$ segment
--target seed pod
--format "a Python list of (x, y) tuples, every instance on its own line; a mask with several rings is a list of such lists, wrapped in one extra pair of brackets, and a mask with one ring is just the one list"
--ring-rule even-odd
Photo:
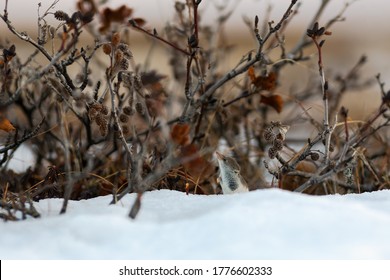
[(274, 159), (276, 156), (278, 152), (274, 147), (270, 147), (268, 151), (268, 154), (270, 159)]
[(105, 136), (107, 134), (108, 130), (108, 122), (106, 118), (101, 114), (100, 113), (96, 119), (96, 123), (98, 124), (101, 136)]
[(128, 115), (124, 114), (120, 114), (119, 119), (121, 122), (126, 123), (129, 119)]
[(55, 12), (54, 15), (55, 18), (60, 21), (66, 21), (66, 22), (70, 20), (70, 18), (68, 14), (63, 11), (59, 10)]
[(139, 91), (143, 88), (143, 84), (140, 76), (138, 75), (137, 74), (134, 78), (134, 85), (135, 89)]
[(273, 130), (273, 127), (271, 126), (269, 126), (264, 129), (263, 136), (266, 141), (266, 142), (271, 143), (274, 141), (276, 136)]
[(96, 125), (97, 124), (100, 128), (100, 126), (104, 126), (104, 123), (105, 119), (103, 115), (99, 113), (98, 113), (95, 118)]
[(108, 55), (110, 55), (112, 50), (112, 48), (110, 44), (104, 44), (103, 47), (103, 52)]
[(129, 61), (125, 58), (124, 58), (120, 61), (119, 66), (121, 70), (127, 70), (129, 67)]
[(278, 139), (275, 139), (273, 142), (273, 147), (276, 151), (280, 151), (282, 150), (284, 145), (282, 140)]
[(125, 57), (125, 58), (129, 60), (133, 58), (133, 55), (131, 51), (129, 50), (123, 52)]
[(101, 111), (102, 114), (104, 115), (108, 115), (109, 111), (108, 107), (105, 105), (103, 105)]
[(289, 127), (288, 125), (284, 125), (280, 122), (278, 121), (276, 122), (271, 122), (271, 123), (277, 132), (276, 138), (284, 141), (285, 139), (286, 134), (289, 129)]
[(318, 153), (312, 152), (310, 155), (310, 156), (313, 161), (317, 161), (319, 158), (320, 157)]
[(103, 105), (99, 103), (95, 103), (91, 106), (94, 108), (98, 111), (100, 112), (103, 106)]
[(115, 55), (114, 57), (116, 62), (119, 63), (120, 63), (124, 56), (122, 51), (117, 49), (116, 51), (115, 49)]
[(113, 34), (111, 41), (113, 45), (114, 46), (118, 46), (120, 42), (121, 38), (120, 33), (117, 32)]
[(344, 176), (346, 184), (351, 186), (352, 185), (354, 184), (353, 172), (353, 168), (351, 166), (347, 166), (343, 171)]
[(52, 26), (49, 28), (49, 33), (51, 38), (54, 38), (56, 29)]
[(129, 116), (133, 115), (134, 113), (134, 109), (129, 106), (127, 106), (123, 108), (123, 113)]
[(141, 102), (137, 102), (135, 105), (136, 110), (140, 115), (144, 115), (145, 111), (144, 113), (144, 109)]
[(98, 111), (93, 107), (91, 107), (88, 112), (88, 115), (91, 121), (92, 121), (97, 117), (98, 113)]
[(133, 57), (133, 56), (130, 50), (129, 51), (129, 46), (126, 44), (123, 43), (119, 44), (117, 48), (123, 52), (125, 58), (130, 59)]
[(106, 136), (108, 131), (107, 127), (103, 126), (99, 126), (99, 129), (101, 136)]
[(123, 125), (122, 128), (123, 135), (124, 134), (128, 134), (130, 130), (128, 126)]
[(107, 130), (108, 127), (108, 120), (104, 117), (103, 116), (102, 122), (102, 126), (106, 127)]
[(41, 44), (45, 44), (47, 41), (48, 26), (49, 25), (45, 24), (44, 25), (40, 27), (40, 29), (41, 33), (39, 39), (38, 37), (38, 42)]

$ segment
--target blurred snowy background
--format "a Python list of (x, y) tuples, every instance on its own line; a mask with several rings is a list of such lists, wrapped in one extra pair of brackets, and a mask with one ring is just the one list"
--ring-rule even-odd
[[(390, 47), (390, 29), (386, 24), (390, 10), (390, 2), (385, 0), (330, 0), (330, 1), (319, 24), (324, 23), (339, 13), (348, 2), (349, 6), (344, 15), (346, 20), (335, 24), (332, 29), (333, 34), (327, 41), (325, 52), (329, 57), (330, 61), (325, 61), (330, 68), (336, 63), (342, 68), (344, 63), (355, 62), (362, 53), (366, 54), (369, 58), (368, 67), (374, 72), (390, 73), (390, 66), (387, 59), (382, 58), (387, 57)], [(272, 7), (271, 19), (279, 20), (291, 0), (247, 0), (243, 1), (231, 0), (204, 0), (200, 9), (204, 22), (208, 24), (214, 24), (217, 13), (216, 6), (227, 6), (226, 10), (232, 9), (235, 11), (227, 22), (226, 31), (234, 44), (245, 45), (252, 43), (250, 33), (243, 21), (243, 16), (253, 19), (256, 14), (261, 20), (266, 15), (268, 7)], [(105, 5), (115, 8), (123, 4), (128, 5), (134, 9), (134, 16), (146, 19), (149, 27), (159, 30), (173, 18), (175, 0), (134, 0), (130, 1), (118, 0), (109, 0)], [(42, 4), (41, 12), (48, 8), (54, 0), (35, 0), (31, 1), (19, 0), (13, 0), (8, 2), (9, 18), (18, 29), (36, 32), (36, 23), (38, 2)], [(289, 27), (300, 35), (306, 28), (322, 0), (302, 0), (299, 12), (294, 18)], [(75, 12), (76, 0), (60, 0), (55, 8), (70, 13)], [(0, 24), (0, 30), (2, 37), (13, 38), (11, 34), (7, 32), (4, 24)], [(228, 58), (236, 63), (242, 52), (237, 52), (236, 57)], [(144, 40), (133, 42), (135, 48), (146, 41)], [(146, 55), (146, 50), (140, 50), (139, 56)]]
[[(389, 62), (390, 36), (390, 28), (386, 24), (390, 10), (390, 2), (385, 0), (330, 0), (320, 20), (320, 25), (325, 23), (336, 15), (349, 3), (348, 7), (343, 15), (345, 20), (337, 23), (331, 28), (332, 36), (326, 38), (326, 45), (323, 50), (324, 56), (325, 69), (344, 71), (351, 68), (358, 60), (363, 53), (368, 57), (368, 62), (364, 68), (366, 77), (372, 77), (381, 72), (383, 81), (390, 82), (390, 66)], [(225, 11), (235, 10), (227, 22), (225, 30), (231, 44), (236, 46), (233, 52), (225, 59), (228, 66), (235, 66), (245, 52), (255, 47), (250, 31), (243, 21), (243, 16), (253, 20), (256, 14), (260, 17), (260, 24), (267, 13), (268, 6), (272, 6), (271, 19), (279, 20), (291, 0), (247, 0), (243, 1), (233, 0), (204, 0), (200, 6), (200, 12), (204, 23), (214, 25), (217, 17), (217, 6), (226, 6)], [(134, 0), (130, 1), (118, 0), (108, 0), (104, 5), (116, 8), (124, 4), (134, 9), (133, 17), (145, 18), (148, 27), (155, 28), (162, 35), (163, 27), (173, 18), (175, 0)], [(26, 30), (34, 38), (37, 33), (38, 2), (42, 4), (41, 13), (49, 7), (53, 0), (35, 0), (31, 1), (17, 0), (8, 1), (9, 18), (18, 30)], [(314, 15), (323, 0), (302, 0), (298, 13), (289, 25), (289, 37), (285, 39), (287, 45), (293, 45), (306, 30)], [(150, 39), (134, 31), (132, 35), (134, 39), (131, 43), (132, 50), (135, 58), (139, 63), (143, 62), (149, 54)], [(370, 106), (370, 102), (361, 102), (361, 97), (357, 103), (354, 97), (351, 101), (356, 112), (368, 114), (376, 104)], [(59, 0), (55, 10), (61, 10), (70, 13), (75, 12), (76, 0)], [(14, 36), (7, 31), (4, 24), (0, 24), (0, 36), (15, 40)], [(167, 68), (168, 64), (164, 59), (162, 63), (154, 63), (160, 70), (169, 74)], [(155, 51), (153, 59), (163, 59), (163, 52)], [(371, 91), (362, 97), (368, 100), (373, 100)], [(52, 16), (53, 25), (59, 24)], [(378, 87), (375, 87), (375, 91), (379, 97)], [(349, 110), (353, 117), (355, 110)]]

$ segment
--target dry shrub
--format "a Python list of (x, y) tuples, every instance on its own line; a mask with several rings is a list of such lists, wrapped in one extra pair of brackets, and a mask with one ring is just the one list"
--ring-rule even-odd
[[(68, 199), (85, 199), (112, 193), (114, 204), (129, 192), (139, 194), (130, 215), (133, 219), (141, 208), (142, 192), (155, 189), (171, 189), (199, 194), (214, 194), (222, 192), (216, 181), (218, 171), (212, 155), (218, 149), (229, 149), (240, 165), (251, 189), (274, 187), (315, 194), (362, 192), (389, 188), (389, 113), (390, 95), (378, 75), (380, 107), (366, 120), (354, 120), (349, 117), (347, 104), (341, 104), (342, 96), (349, 90), (365, 89), (372, 79), (365, 79), (359, 74), (367, 59), (363, 57), (344, 75), (329, 75), (321, 53), (326, 46), (324, 38), (332, 39), (330, 29), (339, 20), (341, 14), (322, 25), (317, 22), (329, 1), (323, 1), (317, 16), (292, 49), (288, 49), (284, 42), (290, 38), (286, 27), (294, 23), (294, 16), (299, 8), (294, 0), (287, 6), (282, 18), (276, 21), (269, 19), (261, 26), (258, 16), (246, 22), (255, 40), (247, 52), (233, 69), (224, 69), (221, 65), (223, 58), (229, 55), (231, 47), (220, 30), (233, 11), (221, 9), (216, 27), (204, 25), (198, 13), (201, 0), (175, 2), (175, 19), (159, 34), (143, 18), (133, 18), (134, 9), (125, 5), (118, 8), (100, 7), (96, 0), (78, 0), (78, 10), (71, 15), (55, 9), (56, 0), (38, 19), (38, 41), (12, 26), (6, 8), (0, 17), (16, 40), (20, 40), (31, 47), (31, 55), (23, 62), (13, 42), (1, 42), (2, 54), (0, 62), (0, 129), (2, 139), (0, 155), (1, 218), (11, 220), (38, 215), (33, 207), (33, 200), (54, 197), (65, 197), (61, 213), (65, 213)], [(146, 68), (132, 55), (129, 32), (140, 32), (167, 47), (172, 75), (161, 74), (151, 60), (151, 68)], [(298, 63), (313, 67), (313, 62), (318, 71), (303, 90), (292, 89), (288, 92), (279, 92), (283, 85), (282, 75), (287, 67)], [(24, 142), (36, 156), (36, 164), (20, 175), (6, 169), (14, 153)], [(306, 135), (298, 140), (298, 150), (288, 135), (294, 135), (294, 124), (304, 122), (318, 133), (313, 137)], [(320, 99), (322, 116), (312, 116), (307, 105)], [(90, 33), (95, 39), (94, 45), (83, 45), (83, 33)], [(32, 62), (39, 52), (47, 61), (39, 66)], [(45, 19), (54, 16), (58, 25), (50, 26)], [(18, 112), (18, 117), (10, 120), (11, 112)]]

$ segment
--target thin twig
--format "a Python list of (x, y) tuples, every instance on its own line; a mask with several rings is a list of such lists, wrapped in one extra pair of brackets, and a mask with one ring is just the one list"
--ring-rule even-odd
[(170, 46), (174, 49), (190, 57), (191, 53), (183, 49), (168, 41), (161, 37), (157, 34), (154, 34), (146, 30), (137, 24), (134, 20), (130, 19), (129, 22), (130, 25), (137, 30), (142, 32), (147, 35), (152, 37)]
[(70, 137), (69, 133), (69, 129), (67, 121), (65, 119), (65, 113), (62, 105), (60, 108), (61, 112), (58, 113), (60, 121), (60, 127), (63, 141), (64, 145), (65, 169), (66, 176), (67, 178), (64, 193), (64, 199), (62, 207), (60, 211), (60, 214), (65, 214), (67, 209), (68, 203), (71, 196), (73, 190), (74, 178), (71, 172), (72, 171), (71, 156), (70, 152), (71, 150), (71, 146), (69, 138)]
[(4, 147), (0, 149), (0, 153), (4, 153), (19, 146), (19, 145), (33, 137), (38, 133), (45, 120), (45, 116), (36, 127), (29, 133), (25, 135), (20, 139), (11, 144)]
[(243, 65), (233, 69), (227, 73), (206, 90), (206, 91), (200, 98), (200, 102), (206, 102), (215, 92), (218, 89), (228, 81), (245, 72), (253, 65), (264, 60), (264, 57), (262, 52), (265, 44), (271, 36), (280, 29), (283, 23), (287, 20), (291, 13), (292, 9), (297, 2), (297, 0), (292, 0), (289, 6), (278, 23), (273, 27), (269, 28), (268, 32), (264, 38), (257, 36), (259, 44), (257, 51), (255, 56), (253, 57)]
[(325, 41), (318, 41), (322, 35), (327, 35), (327, 32), (324, 27), (319, 28), (317, 21), (311, 29), (307, 29), (307, 35), (311, 38), (317, 49), (318, 57), (318, 65), (321, 82), (322, 97), (324, 110), (323, 127), (323, 135), (325, 142), (325, 150), (324, 155), (325, 153), (324, 159), (325, 165), (329, 165), (330, 145), (331, 134), (332, 132), (329, 123), (329, 101), (328, 86), (328, 82), (325, 77), (322, 55), (322, 47)]

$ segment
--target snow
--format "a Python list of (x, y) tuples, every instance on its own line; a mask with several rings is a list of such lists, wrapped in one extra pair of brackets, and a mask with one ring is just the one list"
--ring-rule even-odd
[[(24, 144), (22, 144), (14, 153), (12, 158), (8, 161), (8, 165), (7, 168), (17, 173), (22, 173), (26, 171), (29, 167), (34, 166), (36, 160), (33, 152), (30, 147)], [(4, 147), (0, 145), (0, 149)]]
[(390, 191), (383, 191), (361, 194), (322, 196), (311, 196), (273, 189), (268, 189), (238, 194), (201, 196), (166, 190), (148, 192), (143, 195), (141, 211), (134, 221), (127, 217), (135, 197), (134, 193), (126, 196), (117, 205), (109, 205), (112, 196), (100, 197), (88, 200), (70, 202), (66, 215), (58, 215), (63, 199), (45, 199), (35, 204), (42, 217), (38, 219), (31, 218), (24, 221), (0, 223), (0, 259), (390, 259)]

